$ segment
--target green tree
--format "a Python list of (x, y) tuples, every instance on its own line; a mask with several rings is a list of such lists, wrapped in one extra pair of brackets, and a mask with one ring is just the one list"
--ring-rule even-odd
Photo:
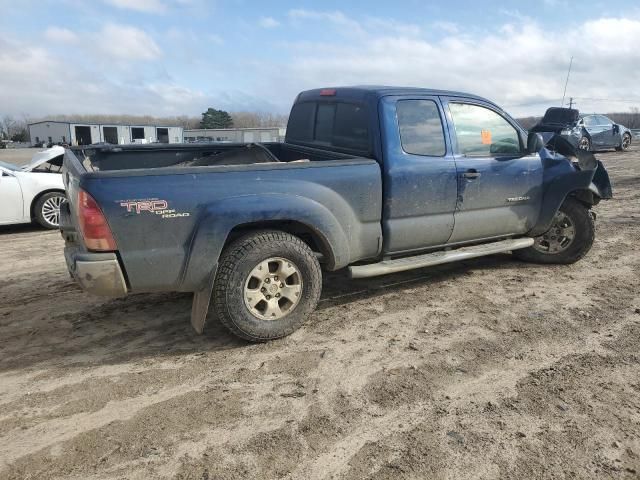
[(202, 113), (202, 119), (200, 123), (200, 127), (204, 129), (215, 128), (229, 128), (233, 127), (233, 120), (227, 111), (219, 110), (209, 107), (206, 112)]

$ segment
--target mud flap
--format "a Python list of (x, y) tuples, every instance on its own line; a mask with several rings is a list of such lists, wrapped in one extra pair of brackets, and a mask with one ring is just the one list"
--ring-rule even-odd
[(212, 275), (205, 289), (195, 292), (194, 293), (192, 302), (191, 319), (191, 325), (198, 334), (202, 334), (206, 320), (210, 304), (210, 300), (212, 294), (215, 275)]

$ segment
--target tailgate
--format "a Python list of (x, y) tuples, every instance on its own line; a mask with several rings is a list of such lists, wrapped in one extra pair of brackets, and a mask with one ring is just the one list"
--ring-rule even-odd
[(66, 190), (67, 202), (61, 206), (60, 223), (59, 227), (62, 235), (67, 243), (79, 243), (80, 241), (78, 233), (79, 231), (77, 223), (77, 207), (79, 184), (81, 176), (87, 171), (71, 149), (66, 149), (65, 151), (62, 171), (63, 181)]

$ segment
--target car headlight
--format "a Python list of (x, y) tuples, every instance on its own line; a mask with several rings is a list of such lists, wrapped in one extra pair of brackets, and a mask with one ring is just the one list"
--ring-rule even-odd
[(577, 137), (581, 137), (581, 132), (580, 128), (573, 128), (571, 129), (562, 129), (560, 133), (562, 134), (560, 135), (568, 136), (572, 135)]

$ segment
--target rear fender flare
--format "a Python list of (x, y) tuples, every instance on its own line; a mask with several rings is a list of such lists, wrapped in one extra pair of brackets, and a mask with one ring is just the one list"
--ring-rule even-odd
[(324, 244), (330, 251), (327, 268), (332, 270), (346, 266), (349, 262), (350, 254), (348, 239), (340, 223), (329, 209), (317, 202), (308, 198), (287, 194), (260, 194), (227, 198), (206, 207), (198, 222), (198, 226), (193, 235), (182, 281), (182, 290), (198, 291), (207, 287), (215, 276), (219, 257), (230, 233), (236, 227), (252, 223), (282, 221), (294, 221), (305, 225), (321, 238)]

